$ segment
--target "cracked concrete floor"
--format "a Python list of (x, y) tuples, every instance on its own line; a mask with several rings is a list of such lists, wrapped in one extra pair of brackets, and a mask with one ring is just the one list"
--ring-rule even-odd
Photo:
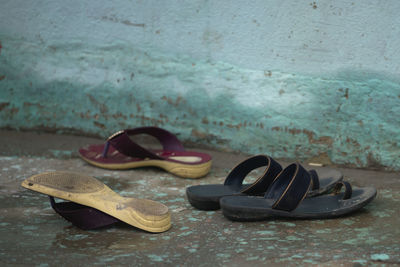
[[(146, 168), (123, 171), (105, 170), (90, 166), (77, 157), (77, 149), (86, 144), (103, 142), (99, 139), (64, 135), (42, 134), (1, 130), (0, 135), (0, 206), (0, 266), (17, 265), (37, 265), (44, 266), (67, 265), (81, 266), (86, 265), (126, 265), (135, 266), (155, 264), (160, 265), (204, 266), (245, 266), (249, 265), (286, 266), (364, 266), (379, 265), (394, 266), (400, 264), (400, 210), (399, 173), (340, 168), (346, 179), (356, 186), (372, 185), (378, 189), (377, 198), (364, 209), (351, 216), (327, 220), (273, 220), (261, 222), (232, 222), (223, 217), (220, 211), (199, 211), (192, 208), (185, 197), (185, 187), (192, 185), (214, 183), (222, 183), (229, 170), (237, 163), (246, 158), (246, 155), (195, 149), (209, 153), (213, 156), (213, 169), (207, 177), (198, 180), (182, 179), (155, 168)], [(169, 231), (158, 234), (151, 234), (121, 223), (104, 229), (89, 231), (80, 230), (63, 219), (52, 210), (46, 196), (20, 187), (21, 181), (30, 176), (41, 172), (54, 170), (76, 171), (96, 177), (121, 195), (156, 200), (165, 204), (171, 209), (173, 226)], [(249, 175), (255, 179), (257, 173)], [(281, 162), (284, 166), (289, 162)]]

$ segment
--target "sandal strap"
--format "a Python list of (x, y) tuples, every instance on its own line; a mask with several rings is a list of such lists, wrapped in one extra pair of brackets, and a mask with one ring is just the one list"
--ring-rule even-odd
[(251, 171), (260, 167), (266, 166), (264, 173), (254, 182), (249, 186), (241, 190), (241, 192), (250, 195), (259, 195), (264, 193), (268, 187), (273, 181), (277, 175), (281, 172), (282, 168), (279, 163), (274, 160), (268, 156), (262, 155), (256, 155), (245, 160), (240, 163), (235, 167), (234, 167), (225, 180), (224, 185), (232, 186), (238, 190), (240, 189), (242, 185), (245, 178)]
[(351, 184), (345, 181), (339, 181), (335, 186), (332, 191), (334, 195), (336, 195), (340, 193), (343, 186), (344, 186), (345, 190), (343, 197), (343, 200), (350, 199), (352, 195), (352, 188)]
[(311, 186), (311, 177), (308, 171), (305, 170), (301, 165), (297, 163), (293, 163), (287, 167), (278, 175), (270, 186), (266, 193), (264, 197), (268, 199), (276, 200), (272, 206), (273, 209), (288, 211), (294, 210), (301, 202), (306, 196), (308, 191)]
[(117, 132), (109, 137), (105, 146), (103, 153), (103, 157), (106, 157), (108, 151), (109, 145), (112, 145), (116, 150), (125, 155), (136, 158), (138, 158), (165, 159), (155, 153), (150, 151), (134, 142), (128, 137), (131, 136), (141, 134), (146, 134), (155, 137), (162, 145), (164, 151), (183, 151), (185, 150), (182, 144), (175, 135), (166, 130), (156, 127), (138, 127), (140, 128), (129, 129)]
[(315, 190), (320, 188), (319, 179), (317, 172), (313, 169), (311, 170), (309, 170), (310, 175), (312, 180), (312, 188), (310, 189)]
[(98, 228), (106, 226), (119, 222), (119, 220), (111, 216), (96, 209), (76, 203), (72, 202), (55, 202), (54, 197), (49, 196), (51, 205), (54, 210), (61, 216), (74, 225), (80, 228), (85, 230), (89, 230)]

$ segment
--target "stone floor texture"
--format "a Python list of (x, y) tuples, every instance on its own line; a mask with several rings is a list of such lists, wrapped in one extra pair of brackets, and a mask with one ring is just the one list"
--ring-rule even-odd
[[(213, 156), (213, 168), (206, 177), (199, 179), (182, 179), (157, 168), (145, 168), (122, 171), (100, 169), (87, 164), (77, 156), (77, 149), (86, 144), (104, 142), (100, 139), (67, 135), (0, 130), (0, 137), (0, 262), (0, 266), (63, 266), (145, 266), (149, 265), (172, 266), (372, 266), (400, 266), (400, 174), (371, 170), (338, 168), (353, 186), (374, 186), (379, 191), (376, 199), (359, 212), (342, 218), (323, 220), (272, 220), (260, 222), (232, 222), (225, 218), (220, 211), (200, 211), (190, 207), (185, 194), (186, 187), (199, 184), (222, 183), (230, 169), (249, 155), (213, 151), (195, 148), (190, 149), (206, 152)], [(85, 231), (73, 226), (54, 212), (46, 196), (20, 187), (20, 183), (30, 176), (42, 172), (55, 170), (73, 171), (94, 176), (123, 196), (146, 198), (162, 202), (169, 207), (172, 215), (172, 227), (169, 231), (158, 234), (151, 234), (122, 223), (98, 230)], [(256, 170), (249, 175), (250, 180), (258, 175)], [(290, 162), (279, 161), (285, 166)], [(308, 168), (312, 167), (303, 163)]]

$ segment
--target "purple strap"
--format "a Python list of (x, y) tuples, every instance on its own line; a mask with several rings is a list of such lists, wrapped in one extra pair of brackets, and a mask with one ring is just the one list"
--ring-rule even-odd
[(121, 221), (105, 213), (93, 208), (76, 203), (72, 202), (62, 202), (56, 203), (53, 197), (49, 195), (51, 205), (54, 210), (60, 215), (64, 218), (69, 221), (74, 225), (82, 229), (87, 230), (96, 229), (101, 227), (108, 226)]
[(268, 199), (274, 199), (275, 203), (273, 204), (272, 208), (279, 210), (291, 211), (295, 209), (306, 196), (309, 189), (311, 185), (311, 177), (308, 171), (305, 170), (301, 165), (297, 163), (293, 163), (287, 167), (278, 175), (269, 188), (264, 197)]
[(267, 156), (263, 155), (258, 155), (249, 158), (243, 161), (236, 166), (232, 170), (228, 175), (223, 185), (228, 185), (240, 190), (243, 182), (246, 176), (253, 170), (260, 167), (266, 166), (264, 173), (252, 184), (241, 191), (243, 193), (251, 195), (260, 195), (264, 193), (272, 182), (282, 169), (279, 163)]
[(148, 150), (132, 141), (129, 137), (140, 134), (147, 134), (154, 137), (158, 139), (162, 145), (164, 151), (183, 151), (185, 150), (183, 146), (176, 136), (169, 132), (163, 129), (156, 127), (142, 127), (138, 128), (130, 129), (118, 132), (114, 134), (108, 139), (103, 152), (103, 157), (106, 157), (110, 145), (123, 154), (131, 157), (138, 158), (165, 159), (164, 158)]

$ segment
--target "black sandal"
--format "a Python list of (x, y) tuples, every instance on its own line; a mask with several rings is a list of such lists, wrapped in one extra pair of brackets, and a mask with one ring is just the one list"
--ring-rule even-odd
[[(227, 196), (220, 199), (220, 205), (225, 216), (230, 220), (243, 221), (256, 221), (279, 217), (280, 218), (313, 219), (324, 219), (337, 217), (352, 213), (362, 208), (374, 199), (376, 195), (376, 189), (372, 187), (356, 188), (352, 188), (348, 182), (341, 181), (337, 182), (333, 190), (333, 194), (318, 196), (311, 198), (305, 198), (312, 185), (312, 179), (310, 173), (303, 168), (300, 164), (295, 163), (290, 165), (279, 174), (270, 186), (263, 197), (251, 196)], [(344, 192), (340, 192), (344, 185)]]
[[(225, 196), (240, 195), (247, 195), (262, 196), (273, 181), (282, 170), (281, 165), (269, 156), (261, 155), (256, 155), (243, 161), (233, 168), (225, 180), (224, 184), (215, 184), (191, 186), (186, 189), (187, 197), (192, 206), (201, 210), (216, 210), (220, 208), (219, 199)], [(320, 178), (318, 174), (315, 170), (310, 170), (310, 174), (312, 178), (312, 186), (308, 194), (308, 197), (315, 196), (326, 193), (334, 187), (337, 182), (341, 181), (343, 177), (341, 173), (332, 169), (322, 169), (318, 171), (323, 178)], [(254, 182), (251, 184), (242, 184), (245, 178), (253, 169), (266, 166), (264, 173)]]

